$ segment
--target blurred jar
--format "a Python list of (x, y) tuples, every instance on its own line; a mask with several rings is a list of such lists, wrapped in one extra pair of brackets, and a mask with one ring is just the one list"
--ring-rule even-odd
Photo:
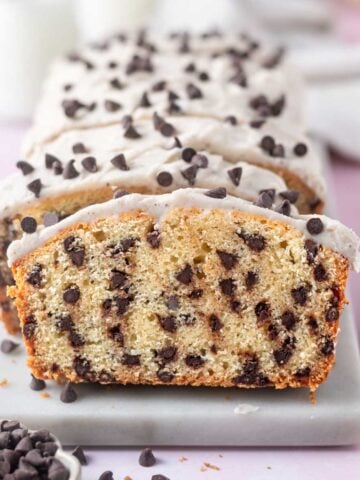
[(0, 0), (0, 118), (13, 119), (31, 117), (49, 64), (54, 57), (65, 51), (72, 49), (76, 42), (76, 31), (72, 11), (72, 0)]
[(82, 41), (91, 41), (100, 39), (118, 31), (141, 27), (148, 24), (153, 12), (154, 0), (76, 0), (75, 5), (76, 7), (77, 21), (80, 37)]

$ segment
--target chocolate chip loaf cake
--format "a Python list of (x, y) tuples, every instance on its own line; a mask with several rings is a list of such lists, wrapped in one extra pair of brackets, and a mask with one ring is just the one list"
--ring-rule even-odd
[(324, 216), (306, 216), (297, 214), (294, 208), (284, 214), (226, 194), (224, 187), (210, 190), (180, 189), (169, 194), (155, 195), (131, 194), (84, 209), (53, 226), (40, 229), (11, 244), (8, 257), (17, 284), (9, 292), (16, 302), (32, 371), (36, 377), (77, 382), (125, 383), (254, 387), (273, 386), (277, 388), (307, 386), (313, 390), (325, 380), (334, 362), (339, 315), (345, 301), (344, 290), (349, 267), (359, 267), (359, 243), (355, 234), (339, 223)]
[(162, 194), (186, 187), (214, 188), (222, 186), (232, 195), (268, 206), (274, 204), (284, 212), (292, 202), (303, 213), (321, 212), (324, 204), (324, 183), (318, 158), (304, 132), (301, 110), (301, 81), (283, 59), (282, 51), (260, 43), (245, 35), (222, 35), (216, 32), (193, 36), (185, 34), (159, 37), (140, 32), (132, 35), (117, 35), (102, 44), (92, 45), (57, 62), (52, 69), (31, 131), (24, 145), (24, 159), (17, 163), (18, 173), (2, 182), (0, 204), (0, 303), (3, 320), (9, 332), (16, 332), (19, 326), (15, 311), (5, 292), (13, 280), (6, 263), (6, 252), (8, 243), (22, 234), (21, 221), (29, 215), (39, 223), (48, 225), (89, 205), (110, 200), (118, 187), (131, 193)]

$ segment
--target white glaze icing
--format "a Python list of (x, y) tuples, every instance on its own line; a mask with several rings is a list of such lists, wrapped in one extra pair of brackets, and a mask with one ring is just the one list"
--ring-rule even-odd
[[(261, 208), (245, 200), (230, 196), (223, 199), (217, 199), (204, 195), (205, 191), (200, 189), (179, 189), (169, 194), (159, 195), (148, 195), (132, 194), (100, 204), (91, 206), (81, 210), (53, 226), (47, 228), (41, 227), (33, 235), (25, 234), (22, 239), (14, 241), (8, 249), (8, 261), (10, 266), (18, 259), (37, 248), (66, 228), (79, 223), (89, 224), (100, 218), (116, 216), (125, 211), (141, 210), (149, 213), (154, 216), (161, 229), (161, 219), (170, 210), (176, 208), (188, 208), (195, 207), (205, 210), (218, 209), (229, 211), (235, 210), (258, 215), (286, 223), (303, 233), (306, 238), (312, 238), (317, 242), (332, 249), (347, 258), (352, 268), (358, 271), (360, 267), (360, 241), (354, 232), (337, 221), (324, 216), (314, 215), (301, 215), (293, 213), (291, 217), (280, 214), (273, 210)], [(320, 217), (324, 226), (323, 232), (315, 236), (310, 235), (306, 227), (307, 220), (314, 217)]]

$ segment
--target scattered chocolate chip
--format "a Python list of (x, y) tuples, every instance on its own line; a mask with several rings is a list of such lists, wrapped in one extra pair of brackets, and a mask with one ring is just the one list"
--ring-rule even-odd
[(55, 165), (61, 164), (61, 161), (55, 156), (51, 154), (47, 153), (45, 155), (45, 165), (47, 169), (51, 169), (54, 168)]
[(316, 332), (318, 328), (318, 323), (314, 317), (310, 317), (307, 323), (307, 324), (312, 331), (312, 332)]
[(328, 337), (324, 337), (324, 342), (321, 349), (321, 353), (326, 356), (328, 356), (334, 353), (335, 348), (334, 343), (332, 339)]
[(307, 302), (308, 294), (308, 290), (306, 287), (302, 286), (301, 287), (292, 289), (291, 292), (291, 294), (296, 304), (303, 305)]
[(77, 143), (76, 143), (72, 146), (72, 150), (74, 154), (82, 154), (87, 153), (87, 150), (84, 144), (80, 142)]
[(1, 344), (0, 349), (2, 353), (8, 354), (10, 353), (19, 347), (19, 343), (17, 343), (11, 340), (5, 339), (1, 342)]
[(242, 167), (236, 167), (234, 168), (227, 171), (227, 172), (232, 182), (235, 186), (239, 186), (242, 174)]
[(193, 157), (196, 155), (196, 151), (192, 148), (190, 147), (186, 147), (188, 148), (184, 148), (182, 152), (182, 158), (185, 162), (189, 163), (191, 162)]
[(189, 185), (194, 185), (199, 167), (196, 165), (191, 165), (191, 166), (181, 171), (181, 175), (188, 181)]
[(16, 167), (21, 171), (24, 176), (31, 174), (34, 170), (34, 168), (32, 165), (25, 161), (19, 161), (16, 163)]
[(59, 216), (54, 212), (48, 212), (50, 213), (46, 213), (43, 218), (43, 223), (45, 227), (49, 227), (59, 222)]
[(107, 471), (103, 472), (100, 476), (98, 480), (114, 480), (113, 474), (114, 473), (110, 471)]
[(290, 216), (291, 210), (291, 205), (289, 201), (288, 200), (284, 200), (276, 207), (276, 211), (281, 214), (286, 216)]
[(216, 332), (222, 329), (223, 325), (224, 326), (220, 319), (219, 319), (217, 315), (213, 314), (209, 317), (209, 321), (210, 327), (212, 332)]
[(124, 154), (121, 153), (117, 155), (110, 160), (113, 166), (114, 166), (120, 170), (126, 171), (129, 170)]
[(91, 363), (89, 359), (80, 356), (76, 356), (73, 361), (73, 368), (74, 368), (77, 375), (81, 378), (91, 381)]
[(234, 280), (230, 278), (226, 279), (224, 279), (219, 281), (219, 286), (223, 294), (228, 296), (232, 296), (234, 293), (236, 288), (236, 284)]
[(194, 63), (193, 64), (192, 62), (187, 65), (186, 66), (184, 70), (185, 72), (190, 73), (194, 73), (196, 71), (196, 67)]
[(32, 217), (24, 217), (21, 221), (21, 227), (24, 233), (31, 234), (36, 232), (37, 228), (37, 221)]
[(88, 464), (86, 456), (82, 447), (80, 446), (78, 446), (73, 450), (72, 455), (76, 458), (77, 458), (82, 466), (86, 466)]
[(339, 318), (339, 310), (335, 307), (330, 307), (326, 312), (325, 317), (328, 322), (334, 322), (338, 320)]
[(80, 174), (76, 169), (74, 165), (75, 164), (75, 160), (70, 160), (66, 165), (64, 169), (63, 174), (64, 179), (72, 179), (78, 177)]
[(237, 125), (237, 120), (235, 116), (233, 115), (229, 115), (224, 118), (224, 122), (234, 126)]
[(279, 192), (279, 195), (283, 198), (287, 200), (292, 204), (296, 203), (299, 197), (299, 192), (294, 190), (286, 190), (288, 191)]
[(171, 185), (173, 181), (173, 179), (172, 175), (168, 172), (163, 171), (158, 174), (156, 178), (159, 185), (166, 187)]
[(33, 193), (34, 193), (35, 197), (38, 198), (39, 198), (41, 191), (42, 187), (43, 187), (42, 183), (40, 179), (35, 179), (27, 185), (27, 189)]
[(136, 355), (126, 354), (126, 352), (123, 356), (121, 361), (123, 365), (130, 366), (139, 366), (140, 364), (140, 355)]
[(168, 99), (169, 101), (173, 101), (179, 99), (179, 95), (172, 91), (169, 91), (168, 94)]
[(323, 231), (324, 227), (323, 223), (321, 219), (317, 217), (314, 217), (307, 221), (306, 225), (308, 232), (312, 235), (317, 235), (321, 233)]
[(66, 303), (71, 304), (76, 304), (80, 297), (80, 292), (79, 288), (75, 285), (68, 287), (65, 291), (63, 295), (63, 299)]
[(186, 92), (190, 100), (191, 99), (195, 99), (202, 98), (202, 92), (198, 87), (191, 83), (188, 83), (186, 87)]
[(296, 318), (292, 311), (286, 310), (281, 316), (281, 322), (284, 327), (288, 330), (294, 329), (293, 328), (296, 322)]
[(184, 268), (178, 273), (176, 274), (175, 278), (180, 282), (186, 285), (188, 285), (191, 283), (193, 275), (193, 271), (190, 265), (188, 264), (186, 264)]
[(32, 269), (30, 273), (27, 275), (26, 280), (29, 283), (34, 287), (39, 289), (42, 285), (42, 274), (43, 266), (39, 264), (35, 264)]
[(219, 257), (222, 264), (226, 270), (231, 270), (236, 264), (238, 260), (237, 256), (233, 254), (219, 250), (215, 251)]
[(177, 327), (176, 318), (173, 316), (168, 316), (166, 317), (158, 317), (159, 319), (160, 324), (163, 329), (171, 333), (175, 333), (177, 329)]
[(324, 266), (320, 263), (314, 267), (314, 276), (315, 280), (319, 282), (327, 280), (328, 277), (327, 272)]
[(114, 199), (116, 199), (120, 198), (129, 194), (130, 193), (126, 191), (121, 189), (117, 189), (119, 190), (116, 190), (113, 196)]
[(151, 480), (170, 480), (169, 478), (161, 474), (156, 474), (151, 477)]
[(142, 96), (139, 103), (139, 107), (147, 108), (152, 106), (151, 102), (149, 100), (148, 96), (146, 92), (145, 91), (142, 95)]
[(127, 280), (127, 276), (125, 272), (120, 271), (116, 270), (113, 270), (112, 273), (110, 280), (110, 289), (112, 290), (120, 288), (124, 286)]
[(67, 331), (71, 332), (74, 327), (74, 323), (70, 315), (61, 315), (58, 319), (56, 323), (56, 327), (62, 332)]
[(98, 169), (96, 159), (97, 158), (93, 157), (89, 156), (89, 157), (84, 158), (81, 163), (85, 170), (91, 173), (93, 173), (97, 172)]
[(156, 249), (160, 247), (161, 241), (161, 236), (159, 231), (157, 230), (153, 230), (147, 234), (146, 239), (149, 244), (152, 247), (150, 248)]
[(31, 373), (31, 377), (30, 388), (35, 391), (40, 391), (45, 389), (46, 388), (46, 384), (44, 380), (35, 378)]
[(72, 119), (76, 118), (79, 111), (81, 110), (89, 112), (93, 111), (96, 107), (96, 103), (92, 103), (87, 105), (83, 103), (76, 100), (67, 99), (62, 102), (62, 105), (64, 113), (67, 117)]
[(145, 448), (141, 453), (139, 459), (139, 464), (144, 467), (151, 467), (155, 465), (156, 463), (156, 459), (154, 455), (152, 450), (149, 448)]
[(105, 100), (104, 103), (104, 109), (111, 113), (116, 112), (122, 108), (122, 106), (120, 103), (110, 100)]
[(311, 239), (307, 239), (304, 244), (304, 247), (306, 251), (307, 259), (308, 263), (310, 264), (314, 263), (314, 261), (318, 253), (319, 248), (317, 243)]
[(141, 136), (138, 131), (137, 131), (133, 125), (129, 125), (126, 129), (124, 133), (124, 137), (132, 139), (136, 139), (141, 138)]
[(60, 400), (64, 403), (72, 403), (76, 401), (77, 399), (77, 394), (75, 390), (70, 382), (66, 382), (66, 383), (63, 388), (60, 395)]
[(248, 271), (248, 272), (245, 279), (245, 284), (247, 289), (249, 290), (255, 286), (258, 282), (258, 277), (257, 273), (252, 271)]
[(175, 132), (175, 128), (169, 123), (163, 122), (165, 123), (162, 123), (159, 129), (160, 132), (163, 136), (168, 137), (174, 136)]
[(260, 207), (263, 208), (271, 208), (273, 202), (273, 198), (268, 192), (264, 191), (259, 195), (259, 196), (255, 204), (255, 205)]
[(188, 355), (187, 357), (186, 355), (185, 361), (186, 365), (194, 369), (198, 369), (202, 367), (205, 362), (204, 358), (198, 355)]
[(209, 190), (203, 194), (205, 195), (212, 198), (218, 199), (222, 199), (226, 198), (227, 194), (227, 193), (226, 189), (222, 187), (217, 187), (219, 188), (216, 188)]
[(305, 155), (306, 155), (307, 151), (308, 151), (308, 147), (303, 143), (297, 143), (294, 148), (293, 150), (295, 155), (301, 157)]

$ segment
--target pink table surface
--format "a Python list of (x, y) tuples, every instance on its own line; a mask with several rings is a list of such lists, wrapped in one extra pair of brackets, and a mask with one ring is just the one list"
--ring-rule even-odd
[[(283, 479), (300, 480), (308, 479), (325, 480), (333, 480), (341, 478), (348, 480), (358, 480), (360, 476), (360, 446), (338, 448), (186, 448), (155, 448), (159, 462), (157, 466), (147, 469), (138, 466), (137, 462), (139, 449), (129, 448), (105, 448), (87, 449), (90, 464), (83, 470), (83, 480), (96, 480), (104, 470), (113, 470), (115, 480), (122, 480), (128, 475), (133, 480), (150, 480), (152, 475), (160, 472), (173, 480), (195, 480), (199, 479), (210, 480), (279, 480)], [(339, 219), (352, 228), (360, 235), (360, 208), (359, 204), (360, 172), (360, 164), (342, 159), (338, 156), (333, 155), (330, 168), (330, 177)], [(1, 178), (14, 170), (13, 166), (19, 155), (19, 145), (26, 129), (26, 124), (4, 124), (0, 125), (0, 156)], [(360, 330), (360, 275), (351, 274), (349, 283), (352, 307)], [(205, 462), (209, 463), (221, 470), (202, 468)], [(182, 456), (188, 460), (181, 461)]]

